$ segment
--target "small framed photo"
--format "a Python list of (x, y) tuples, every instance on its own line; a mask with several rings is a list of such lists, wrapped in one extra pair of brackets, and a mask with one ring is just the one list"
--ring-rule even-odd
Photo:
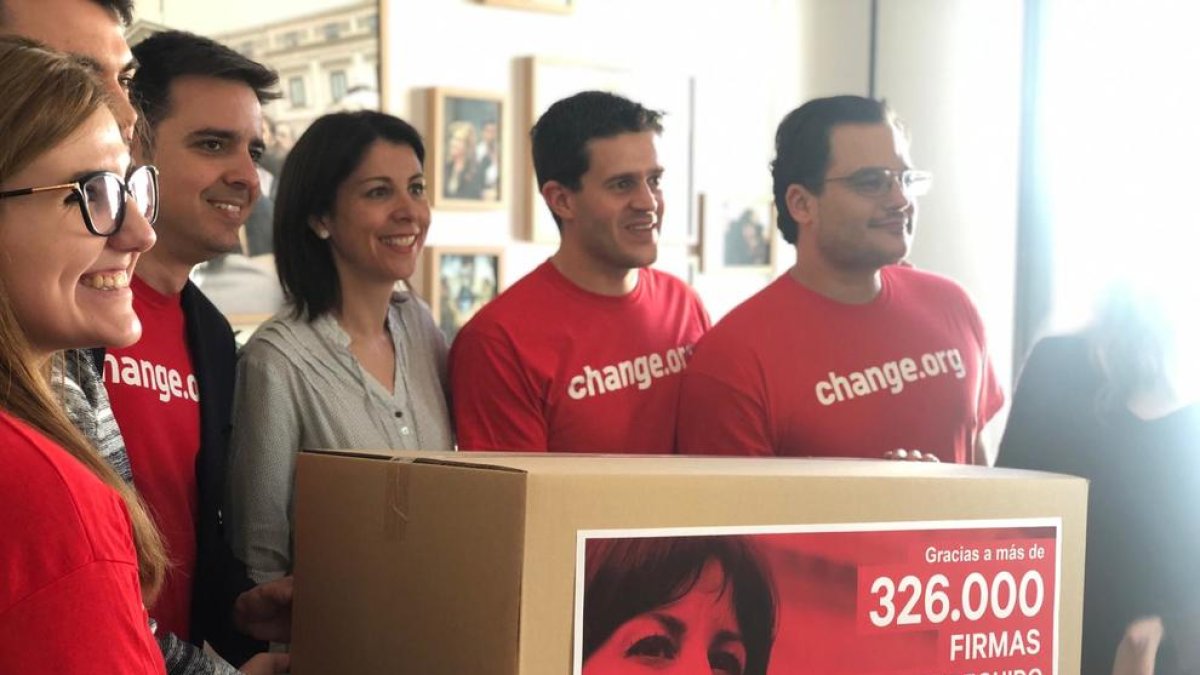
[(572, 13), (578, 0), (478, 0), (480, 4), (538, 11), (560, 13)]
[(429, 93), (431, 131), (428, 135), (430, 144), (427, 166), (432, 168), (430, 185), (431, 205), (443, 209), (475, 210), (500, 208), (504, 202), (505, 164), (508, 154), (507, 139), (503, 136), (508, 103), (502, 94), (434, 88)]
[(780, 240), (777, 234), (773, 199), (769, 196), (722, 196), (709, 193), (700, 195), (701, 230), (703, 253), (701, 262), (705, 273), (722, 271), (772, 274)]
[(435, 320), (446, 336), (448, 341), (452, 341), (462, 327), (487, 303), (499, 294), (504, 278), (503, 248), (495, 247), (432, 246), (425, 249), (423, 288)]

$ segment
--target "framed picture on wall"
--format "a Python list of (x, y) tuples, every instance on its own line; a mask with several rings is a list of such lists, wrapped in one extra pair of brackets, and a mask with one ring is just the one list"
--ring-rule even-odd
[(432, 168), (431, 203), (435, 208), (464, 210), (497, 209), (503, 205), (504, 163), (508, 156), (507, 144), (503, 134), (507, 103), (503, 94), (438, 88), (429, 91), (429, 117), (431, 129), (427, 135), (430, 145), (426, 166)]
[(703, 239), (701, 261), (704, 274), (721, 271), (771, 275), (773, 271), (781, 239), (776, 233), (775, 215), (773, 199), (768, 195), (741, 196), (707, 193), (699, 195), (699, 209), (701, 216), (701, 235)]
[(425, 249), (424, 273), (422, 281), (424, 293), (428, 300), (435, 320), (446, 336), (448, 341), (452, 341), (463, 325), (488, 302), (495, 298), (501, 289), (504, 277), (503, 248), (495, 247), (432, 246)]
[[(663, 167), (664, 212), (662, 242), (668, 244), (687, 244), (694, 240), (692, 224), (692, 77), (660, 72), (638, 74), (624, 67), (541, 56), (521, 58), (520, 63), (528, 97), (524, 109), (528, 115), (521, 123), (521, 128), (530, 129), (544, 112), (556, 101), (586, 90), (608, 91), (628, 97), (649, 108), (663, 112), (663, 130), (658, 143), (659, 160)], [(526, 237), (531, 241), (541, 243), (557, 243), (559, 239), (557, 227), (539, 192), (531, 160), (531, 150), (526, 146), (521, 176), (527, 209)]]
[(478, 0), (480, 4), (548, 12), (569, 13), (573, 11), (577, 0)]

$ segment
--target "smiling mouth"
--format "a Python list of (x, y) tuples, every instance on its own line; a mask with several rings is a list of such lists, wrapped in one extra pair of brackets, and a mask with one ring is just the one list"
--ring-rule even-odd
[(636, 232), (645, 232), (655, 230), (658, 228), (658, 224), (657, 220), (653, 220), (646, 222), (639, 222), (626, 225), (626, 229)]
[(408, 247), (413, 245), (417, 239), (417, 235), (413, 234), (409, 235), (401, 235), (382, 237), (379, 239), (384, 245), (395, 247)]
[(95, 273), (86, 275), (80, 278), (80, 284), (84, 286), (95, 290), (108, 291), (121, 290), (129, 287), (130, 283), (130, 276), (125, 270), (111, 273)]
[(239, 204), (229, 202), (217, 201), (210, 201), (208, 202), (215, 208), (224, 211), (233, 215), (239, 215), (242, 213), (243, 207)]
[(911, 221), (906, 219), (902, 220), (891, 220), (878, 222), (871, 225), (872, 228), (896, 231), (903, 231), (907, 232), (911, 231)]

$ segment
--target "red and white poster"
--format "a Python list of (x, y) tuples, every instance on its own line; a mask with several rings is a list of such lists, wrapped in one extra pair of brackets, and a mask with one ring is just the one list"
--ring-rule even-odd
[(780, 527), (739, 527), (580, 531), (576, 575), (574, 675), (657, 674), (702, 675), (1049, 675), (1057, 672), (1061, 525), (1060, 519), (829, 524)]

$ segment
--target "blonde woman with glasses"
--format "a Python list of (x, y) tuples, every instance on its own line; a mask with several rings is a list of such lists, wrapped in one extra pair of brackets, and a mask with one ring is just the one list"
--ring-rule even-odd
[(21, 39), (1, 38), (0, 43), (0, 206), (0, 412), (0, 608), (0, 673), (162, 673), (164, 666), (144, 607), (161, 585), (166, 558), (158, 535), (139, 500), (72, 425), (57, 400), (53, 366), (67, 348), (133, 344), (141, 333), (128, 284), (139, 255), (155, 243), (152, 225), (157, 209), (157, 178), (153, 167), (134, 168), (107, 98), (88, 70), (76, 62)]

